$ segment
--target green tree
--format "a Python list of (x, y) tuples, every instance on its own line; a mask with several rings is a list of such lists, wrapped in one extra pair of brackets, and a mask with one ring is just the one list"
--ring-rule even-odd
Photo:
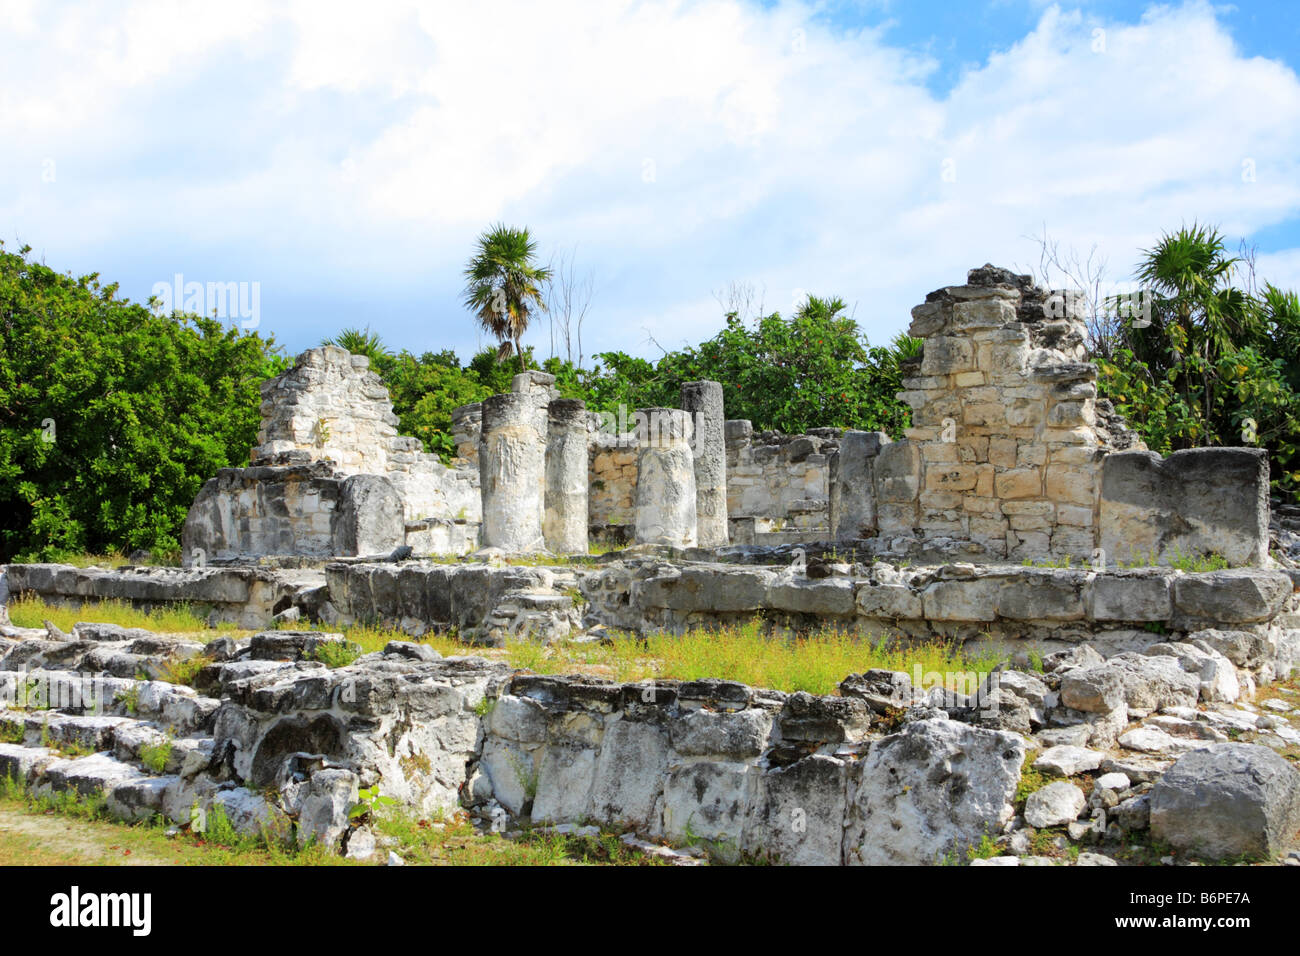
[(1153, 248), (1144, 251), (1134, 275), (1149, 293), (1149, 312), (1119, 325), (1118, 346), (1110, 358), (1098, 358), (1100, 390), (1130, 422), (1152, 449), (1161, 453), (1198, 446), (1256, 444), (1269, 447), (1275, 483), (1282, 488), (1300, 488), (1300, 376), (1294, 359), (1300, 342), (1300, 299), (1269, 284), (1259, 294), (1243, 283), (1242, 260), (1227, 253), (1223, 237), (1216, 229), (1194, 224), (1163, 235)]
[(69, 552), (146, 549), (175, 553), (187, 510), (202, 483), (222, 467), (246, 463), (259, 426), (260, 384), (286, 367), (271, 341), (195, 314), (156, 315), (147, 307), (117, 298), (117, 285), (101, 286), (97, 274), (74, 278), (27, 259), (28, 247), (8, 253), (0, 243), (0, 550), (5, 558), (56, 558)]
[(465, 269), (464, 305), (478, 317), (483, 328), (501, 342), (498, 354), (503, 360), (513, 350), (519, 363), (526, 367), (526, 360), (520, 341), (527, 328), (534, 308), (546, 311), (542, 285), (552, 277), (549, 269), (535, 265), (536, 246), (527, 229), (516, 229), (498, 223), (478, 238), (478, 250)]
[(722, 383), (727, 417), (751, 419), (756, 428), (796, 433), (816, 427), (840, 427), (887, 431), (897, 437), (909, 423), (909, 411), (896, 397), (901, 388), (900, 362), (917, 351), (920, 341), (899, 335), (889, 347), (871, 347), (841, 299), (813, 296), (789, 320), (774, 312), (750, 325), (735, 312), (728, 314), (723, 330), (700, 346), (667, 353), (655, 363), (619, 352), (599, 354), (597, 370), (583, 379), (593, 407), (614, 412), (618, 406), (676, 405), (682, 381), (712, 379)]

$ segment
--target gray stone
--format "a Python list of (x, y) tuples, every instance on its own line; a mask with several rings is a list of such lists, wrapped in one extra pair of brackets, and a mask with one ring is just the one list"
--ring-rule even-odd
[(331, 527), (335, 555), (373, 555), (386, 554), (405, 542), (405, 523), (402, 502), (394, 485), (385, 477), (377, 475), (353, 475), (343, 482), (339, 492), (339, 503)]
[(1019, 736), (940, 719), (908, 723), (903, 731), (876, 742), (855, 769), (855, 782), (850, 784), (850, 814), (845, 836), (846, 863), (854, 864), (929, 864), (978, 844), (983, 835), (998, 832), (1013, 814), (1012, 804), (1024, 755), (1024, 744)]
[(1100, 545), (1110, 559), (1124, 561), (1151, 556), (1165, 558), (1180, 554), (1221, 554), (1232, 564), (1262, 564), (1267, 556), (1269, 467), (1266, 450), (1250, 448), (1199, 448), (1175, 452), (1166, 459), (1147, 451), (1114, 452), (1103, 459), (1099, 523)]
[(1176, 579), (1174, 586), (1174, 600), (1178, 613), (1190, 619), (1227, 624), (1260, 622), (1270, 620), (1280, 613), (1285, 602), (1292, 592), (1291, 580), (1284, 572), (1243, 568), (1183, 575)]
[(728, 543), (728, 528), (725, 420), (722, 385), (717, 382), (704, 380), (682, 384), (680, 396), (681, 408), (692, 416), (694, 424), (693, 444), (698, 546), (706, 548), (725, 547)]
[(588, 534), (588, 443), (585, 402), (574, 399), (555, 399), (548, 407), (548, 435), (545, 456), (545, 479), (543, 533), (546, 549), (557, 554), (586, 553)]
[(876, 517), (874, 481), (874, 463), (881, 449), (891, 441), (886, 433), (848, 430), (841, 437), (838, 451), (831, 458), (829, 464), (829, 516), (831, 540), (844, 541), (874, 537), (876, 529)]
[(644, 421), (646, 434), (639, 445), (637, 459), (637, 482), (635, 496), (635, 539), (637, 544), (660, 544), (683, 548), (697, 546), (697, 513), (694, 457), (690, 446), (692, 419), (687, 413), (676, 409), (650, 408), (638, 410), (638, 419)]
[(1250, 744), (1227, 743), (1214, 745), (1181, 758), (1156, 783), (1151, 793), (1150, 825), (1154, 836), (1177, 848), (1211, 860), (1226, 860), (1244, 856), (1258, 858), (1274, 855), (1292, 840), (1300, 823), (1300, 774), (1282, 757), (1265, 748)]
[(304, 788), (299, 809), (297, 835), (299, 846), (314, 843), (331, 849), (337, 845), (348, 828), (350, 811), (358, 804), (359, 779), (355, 773), (340, 769), (323, 769), (312, 774)]
[(1134, 713), (1143, 714), (1168, 706), (1195, 704), (1201, 688), (1197, 677), (1185, 672), (1176, 660), (1125, 653), (1111, 658), (1103, 664), (1071, 670), (1062, 677), (1060, 693), (1062, 704), (1077, 710), (1093, 713), (1109, 713), (1122, 704)]
[(1043, 828), (1061, 826), (1075, 821), (1084, 809), (1086, 801), (1083, 791), (1073, 784), (1063, 781), (1056, 781), (1041, 788), (1033, 793), (1027, 798), (1025, 806), (1025, 818), (1027, 823), (1036, 828)]
[(544, 546), (543, 527), (546, 435), (545, 413), (531, 394), (512, 392), (487, 397), (482, 404), (482, 430), (479, 451), (480, 485), (483, 521), (483, 546), (500, 548), (509, 553), (539, 552)]
[(1099, 768), (1104, 755), (1099, 752), (1075, 746), (1054, 746), (1039, 755), (1033, 763), (1034, 769), (1052, 776), (1070, 777)]

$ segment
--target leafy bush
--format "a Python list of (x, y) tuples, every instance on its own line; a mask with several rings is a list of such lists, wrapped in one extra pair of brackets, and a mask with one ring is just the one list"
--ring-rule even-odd
[(117, 284), (101, 286), (95, 274), (74, 279), (28, 259), (28, 246), (13, 254), (0, 245), (0, 558), (55, 559), (70, 552), (148, 549), (156, 553), (176, 553), (186, 513), (202, 483), (222, 467), (245, 462), (259, 427), (260, 383), (285, 368), (271, 341), (195, 314), (156, 315), (144, 306), (116, 298)]

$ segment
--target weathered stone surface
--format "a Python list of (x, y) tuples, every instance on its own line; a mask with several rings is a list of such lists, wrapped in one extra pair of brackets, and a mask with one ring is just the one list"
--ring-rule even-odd
[(1174, 581), (1174, 599), (1176, 611), (1187, 618), (1230, 624), (1258, 622), (1272, 619), (1279, 613), (1293, 589), (1289, 576), (1281, 571), (1242, 568), (1183, 575)]
[(1098, 621), (1128, 621), (1133, 622), (1168, 621), (1172, 615), (1172, 598), (1169, 578), (1165, 575), (1117, 572), (1095, 576), (1091, 588), (1091, 619)]
[(359, 784), (357, 775), (348, 770), (338, 769), (323, 769), (312, 774), (304, 788), (299, 809), (297, 836), (300, 847), (313, 843), (332, 848), (337, 846), (348, 826), (350, 811), (357, 805)]
[(664, 787), (663, 814), (665, 836), (676, 842), (695, 840), (704, 841), (714, 855), (725, 861), (737, 860), (743, 841), (744, 827), (754, 800), (759, 771), (750, 765), (719, 762), (685, 764), (671, 769)]
[(875, 743), (857, 769), (850, 785), (850, 814), (844, 842), (846, 862), (853, 864), (928, 864), (978, 843), (983, 834), (999, 829), (1012, 815), (1011, 805), (1024, 756), (1023, 740), (1014, 734), (977, 728), (947, 720), (936, 719), (911, 722), (903, 731)]
[(814, 580), (795, 578), (790, 580), (778, 580), (773, 583), (768, 593), (767, 602), (772, 609), (794, 613), (833, 617), (846, 617), (854, 614), (856, 609), (853, 581), (845, 578)]
[(1086, 799), (1083, 791), (1073, 784), (1063, 781), (1056, 781), (1041, 788), (1033, 793), (1027, 798), (1025, 806), (1025, 820), (1032, 826), (1038, 828), (1061, 826), (1076, 820), (1086, 805)]
[(1285, 759), (1262, 746), (1234, 743), (1217, 744), (1180, 758), (1156, 783), (1151, 793), (1150, 824), (1153, 835), (1174, 847), (1213, 860), (1269, 856), (1290, 843), (1300, 825), (1300, 774)]
[(697, 546), (697, 501), (694, 458), (690, 445), (693, 424), (690, 415), (680, 410), (663, 408), (638, 409), (638, 416), (644, 416), (648, 434), (637, 451), (636, 540), (638, 544), (661, 544), (684, 548)]
[(1070, 670), (1062, 678), (1060, 691), (1062, 704), (1076, 710), (1105, 715), (1123, 704), (1132, 712), (1143, 714), (1169, 706), (1189, 706), (1195, 703), (1200, 688), (1199, 681), (1194, 675), (1187, 674), (1175, 660), (1124, 653), (1116, 656), (1102, 664)]
[(591, 790), (591, 819), (606, 825), (622, 825), (650, 835), (662, 834), (663, 778), (668, 768), (670, 746), (667, 731), (659, 726), (621, 719), (612, 721), (607, 728), (597, 762)]
[(1052, 776), (1069, 777), (1097, 769), (1105, 755), (1100, 752), (1076, 746), (1061, 746), (1051, 747), (1040, 754), (1035, 760), (1033, 765), (1034, 769)]
[(1171, 656), (1178, 660), (1184, 670), (1196, 676), (1200, 682), (1200, 698), (1206, 702), (1221, 703), (1235, 702), (1241, 695), (1241, 687), (1235, 667), (1227, 658), (1207, 644), (1189, 642), (1155, 643), (1144, 652), (1150, 656)]
[(876, 531), (875, 461), (881, 449), (891, 442), (886, 433), (848, 430), (841, 438), (838, 452), (831, 457), (829, 469), (829, 506), (831, 539), (843, 541), (873, 537)]
[(846, 814), (847, 763), (832, 756), (814, 754), (788, 766), (768, 769), (759, 776), (751, 814), (746, 822), (744, 850), (764, 855), (786, 865), (839, 865), (842, 861), (843, 822)]
[(704, 710), (692, 710), (671, 719), (668, 724), (671, 742), (675, 753), (685, 756), (706, 756), (715, 755), (730, 759), (739, 759), (758, 756), (766, 747), (773, 723), (773, 716), (768, 710), (748, 709), (734, 713), (721, 713)]
[(722, 385), (716, 381), (685, 382), (681, 387), (681, 408), (692, 416), (694, 425), (693, 439), (697, 534), (699, 547), (722, 547), (728, 545), (728, 525), (725, 420)]
[(548, 405), (548, 433), (545, 455), (545, 480), (543, 533), (546, 549), (557, 554), (586, 553), (588, 537), (588, 447), (585, 403), (575, 399), (556, 399)]
[(511, 392), (491, 396), (483, 401), (481, 445), (479, 451), (480, 480), (483, 508), (483, 545), (517, 553), (540, 551), (544, 545), (542, 522), (544, 509), (545, 461), (545, 413), (531, 394)]
[(1100, 547), (1117, 561), (1154, 554), (1157, 558), (1185, 554), (1220, 553), (1232, 564), (1262, 564), (1266, 558), (1268, 541), (1268, 462), (1265, 450), (1249, 448), (1199, 448), (1176, 452), (1163, 460), (1152, 452), (1121, 452), (1108, 456), (1103, 463), (1100, 514)]

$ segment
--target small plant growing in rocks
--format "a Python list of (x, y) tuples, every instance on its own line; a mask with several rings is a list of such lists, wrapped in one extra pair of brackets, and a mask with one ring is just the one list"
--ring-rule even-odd
[(158, 742), (144, 745), (140, 751), (140, 763), (154, 773), (159, 774), (163, 773), (170, 758), (173, 748), (173, 742), (169, 736)]
[(309, 658), (325, 664), (328, 668), (333, 669), (347, 666), (355, 662), (363, 654), (363, 649), (360, 645), (350, 641), (329, 641), (321, 643), (311, 654)]

